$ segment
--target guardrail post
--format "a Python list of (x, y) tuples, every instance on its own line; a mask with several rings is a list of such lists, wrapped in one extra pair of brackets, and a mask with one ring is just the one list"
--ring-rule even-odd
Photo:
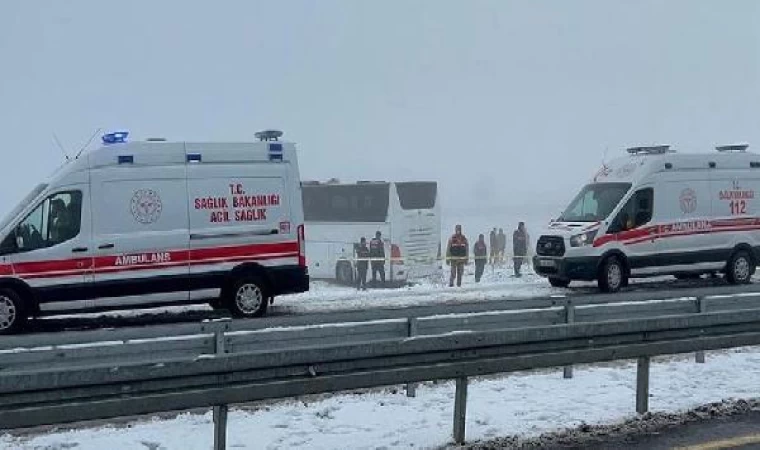
[[(697, 300), (698, 313), (707, 313), (707, 299), (703, 296), (699, 296)], [(705, 352), (701, 350), (696, 352), (695, 359), (695, 363), (705, 363)]]
[[(408, 337), (414, 337), (417, 333), (417, 318), (413, 317), (408, 317)], [(416, 397), (416, 383), (410, 383), (406, 385), (406, 395), (411, 398)]]
[[(575, 322), (575, 307), (570, 299), (568, 299), (565, 305), (565, 314), (566, 324), (571, 324)], [(571, 365), (564, 367), (563, 376), (564, 379), (573, 379), (573, 366)]]
[[(214, 439), (214, 450), (226, 450), (227, 417), (228, 415), (228, 405), (218, 405), (213, 407)], [(225, 322), (214, 324), (213, 328), (214, 334), (214, 352), (218, 355), (227, 353), (226, 342), (226, 332), (229, 331), (229, 322)]]
[(644, 414), (648, 412), (649, 390), (649, 379), (650, 357), (639, 357), (637, 364), (637, 377), (636, 400), (636, 410), (638, 414)]
[(456, 380), (456, 386), (454, 412), (453, 434), (455, 443), (459, 445), (464, 444), (465, 440), (466, 420), (466, 407), (467, 399), (468, 379), (465, 377), (461, 377)]
[(221, 406), (217, 406), (213, 408), (214, 436), (214, 450), (226, 450), (226, 438), (227, 422), (228, 408), (226, 404)]

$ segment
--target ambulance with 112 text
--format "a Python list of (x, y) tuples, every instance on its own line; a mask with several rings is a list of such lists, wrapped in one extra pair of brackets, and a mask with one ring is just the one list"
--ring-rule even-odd
[(747, 151), (748, 144), (733, 144), (716, 147), (717, 153), (681, 153), (671, 150), (669, 146), (635, 147), (628, 149), (629, 154), (605, 164), (583, 188), (557, 220), (552, 221), (537, 241), (533, 263), (537, 273), (547, 278), (554, 287), (566, 287), (573, 280), (597, 281), (601, 291), (614, 292), (626, 286), (630, 278), (672, 275), (682, 279), (697, 278), (704, 274), (721, 274), (732, 284), (748, 284), (760, 259), (760, 156)]

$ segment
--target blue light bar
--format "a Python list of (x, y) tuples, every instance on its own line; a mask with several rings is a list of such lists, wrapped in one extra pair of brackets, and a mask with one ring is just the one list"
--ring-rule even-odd
[(126, 142), (126, 139), (129, 133), (125, 131), (121, 131), (119, 132), (115, 132), (106, 134), (102, 136), (102, 140), (104, 144), (108, 145), (109, 144), (122, 143)]

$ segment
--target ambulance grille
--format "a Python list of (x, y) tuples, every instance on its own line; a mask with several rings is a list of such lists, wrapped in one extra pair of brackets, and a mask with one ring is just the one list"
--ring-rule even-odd
[(564, 238), (557, 236), (541, 236), (538, 241), (536, 251), (539, 256), (563, 256), (565, 252)]

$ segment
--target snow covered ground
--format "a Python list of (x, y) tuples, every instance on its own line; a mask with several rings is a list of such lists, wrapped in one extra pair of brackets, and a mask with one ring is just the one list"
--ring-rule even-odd
[[(309, 399), (262, 405), (248, 410), (235, 410), (230, 413), (228, 431), (228, 449), (345, 449), (437, 448), (449, 444), (452, 426), (454, 388), (452, 383), (420, 386), (417, 398), (407, 398), (401, 389)], [(583, 424), (609, 424), (629, 419), (635, 415), (635, 362), (603, 366), (577, 368), (573, 380), (563, 380), (559, 370), (520, 374), (477, 381), (470, 385), (467, 420), (467, 434), (470, 441), (512, 435), (531, 437)], [(731, 398), (752, 398), (760, 391), (760, 348), (744, 348), (735, 351), (708, 353), (706, 364), (695, 364), (691, 355), (657, 360), (652, 364), (650, 409), (654, 412), (671, 412), (684, 411), (703, 404)], [(210, 412), (202, 415), (184, 414), (169, 420), (153, 419), (122, 426), (77, 429), (24, 437), (0, 436), (0, 449), (61, 449), (93, 450), (146, 449), (187, 450), (212, 448), (212, 421)]]
[[(269, 315), (290, 315), (342, 310), (359, 310), (381, 307), (397, 307), (438, 304), (534, 297), (565, 294), (566, 290), (551, 287), (545, 279), (534, 274), (530, 268), (524, 269), (522, 278), (513, 278), (511, 267), (492, 268), (488, 267), (480, 283), (474, 283), (474, 266), (470, 265), (466, 269), (462, 287), (448, 288), (448, 275), (442, 274), (440, 278), (420, 282), (412, 286), (400, 288), (374, 289), (359, 291), (352, 287), (342, 286), (323, 281), (312, 281), (309, 292), (278, 297), (269, 311)], [(197, 311), (211, 311), (211, 307), (204, 305), (172, 307), (118, 311), (104, 313), (82, 314), (71, 316), (56, 316), (48, 320), (56, 320), (68, 318), (127, 317), (167, 313), (178, 314)]]

